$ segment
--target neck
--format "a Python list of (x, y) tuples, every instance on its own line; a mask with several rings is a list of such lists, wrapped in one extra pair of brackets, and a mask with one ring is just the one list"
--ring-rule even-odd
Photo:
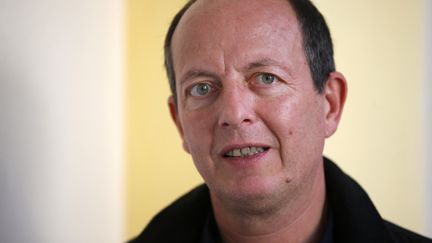
[(324, 174), (322, 166), (317, 171), (309, 189), (303, 188), (298, 197), (292, 198), (283, 205), (260, 214), (254, 213), (252, 214), (244, 213), (244, 211), (224, 206), (223, 202), (212, 195), (212, 200), (215, 216), (222, 238), (225, 243), (247, 243), (264, 242), (268, 243), (291, 242), (299, 242), (310, 243), (319, 242), (324, 233), (327, 217), (326, 213), (325, 186)]

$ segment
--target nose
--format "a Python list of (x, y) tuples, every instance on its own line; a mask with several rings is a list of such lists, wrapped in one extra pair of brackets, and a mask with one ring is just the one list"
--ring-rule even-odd
[(255, 120), (256, 114), (255, 116), (253, 95), (248, 92), (249, 90), (245, 87), (241, 88), (237, 87), (229, 90), (225, 89), (221, 94), (219, 98), (219, 118), (218, 122), (219, 126), (226, 128), (238, 129), (243, 126), (251, 125)]

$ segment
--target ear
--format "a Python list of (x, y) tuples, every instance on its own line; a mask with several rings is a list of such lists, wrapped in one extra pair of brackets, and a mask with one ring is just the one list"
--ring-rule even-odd
[(182, 140), (182, 144), (184, 149), (187, 153), (191, 153), (190, 152), (189, 148), (184, 138), (183, 133), (183, 129), (180, 120), (179, 120), (177, 108), (173, 96), (170, 96), (168, 99), (168, 103), (171, 116), (175, 124), (180, 135)]
[(325, 134), (326, 138), (327, 138), (334, 134), (337, 129), (342, 113), (346, 98), (347, 94), (347, 83), (345, 77), (341, 73), (337, 72), (330, 73), (325, 85), (324, 90), (325, 106), (324, 113), (325, 111), (325, 121), (326, 127)]

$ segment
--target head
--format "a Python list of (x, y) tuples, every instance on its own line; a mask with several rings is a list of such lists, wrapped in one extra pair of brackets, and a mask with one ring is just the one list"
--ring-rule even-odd
[[(266, 0), (198, 0), (188, 4), (176, 18), (168, 33), (166, 50), (167, 68), (172, 83), (173, 95), (169, 100), (171, 114), (183, 140), (184, 149), (191, 155), (198, 170), (210, 188), (212, 199), (243, 206), (247, 205), (254, 209), (285, 204), (289, 201), (305, 198), (313, 189), (318, 177), (323, 175), (322, 154), (325, 139), (334, 133), (338, 125), (346, 94), (346, 82), (342, 75), (334, 71), (330, 37), (324, 22), (318, 27), (324, 36), (317, 35), (310, 28), (316, 28), (317, 22), (323, 21), (321, 15), (306, 1)], [(320, 39), (326, 39), (330, 49), (326, 49)], [(308, 11), (302, 15), (296, 11)]]

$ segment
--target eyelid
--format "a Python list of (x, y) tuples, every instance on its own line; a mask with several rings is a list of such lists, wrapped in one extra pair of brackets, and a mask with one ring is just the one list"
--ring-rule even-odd
[[(249, 79), (251, 84), (255, 83), (259, 83), (258, 82), (257, 78), (262, 75), (269, 75), (274, 77), (275, 78), (274, 82), (280, 82), (282, 80), (278, 75), (268, 72), (260, 72), (253, 74)], [(269, 85), (268, 83), (267, 86)]]
[[(185, 88), (185, 97), (190, 97), (199, 98), (209, 96), (207, 95), (213, 93), (220, 88), (218, 87), (220, 86), (215, 85), (214, 82), (208, 81), (198, 81), (192, 83)], [(201, 96), (195, 96), (191, 95), (191, 92), (193, 88), (201, 84), (205, 84), (209, 85), (211, 89), (208, 94)]]

